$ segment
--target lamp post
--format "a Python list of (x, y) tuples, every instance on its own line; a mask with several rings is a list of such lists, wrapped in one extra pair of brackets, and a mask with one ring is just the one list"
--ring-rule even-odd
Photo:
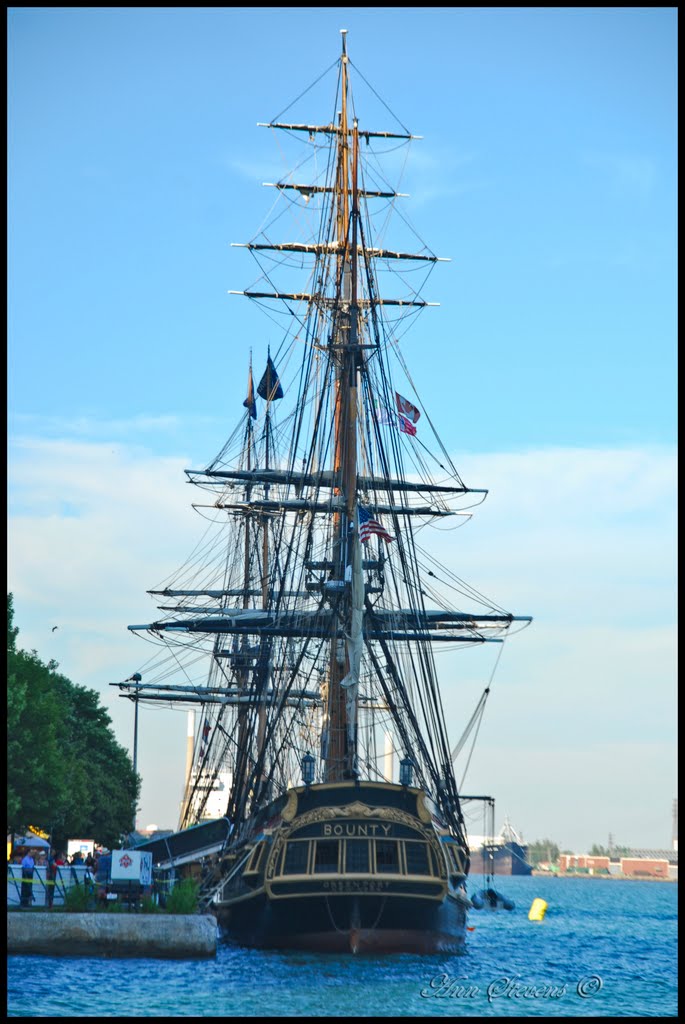
[(314, 774), (316, 761), (309, 751), (302, 759), (301, 764), (303, 783), (304, 781), (305, 786), (310, 786), (314, 780)]
[(137, 774), (137, 752), (138, 730), (138, 698), (139, 694), (138, 685), (141, 681), (142, 677), (140, 673), (135, 673), (126, 681), (132, 681), (136, 683), (136, 688), (134, 700), (134, 728), (133, 751), (133, 766), (134, 774)]
[(412, 785), (413, 777), (413, 762), (409, 757), (405, 757), (400, 762), (400, 784), (405, 787), (408, 787)]

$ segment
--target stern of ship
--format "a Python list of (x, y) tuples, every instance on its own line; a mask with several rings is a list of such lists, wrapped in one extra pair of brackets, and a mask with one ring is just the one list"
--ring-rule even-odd
[(411, 787), (369, 782), (335, 782), (289, 790), (284, 806), (233, 853), (233, 866), (213, 906), (225, 938), (248, 946), (329, 952), (378, 953), (395, 952), (432, 953), (453, 951), (464, 944), (467, 910), (470, 905), (464, 886), (468, 865), (468, 852), (449, 834), (423, 791)]

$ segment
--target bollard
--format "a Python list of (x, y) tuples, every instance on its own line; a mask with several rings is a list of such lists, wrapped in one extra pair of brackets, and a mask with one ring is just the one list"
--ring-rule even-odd
[(535, 898), (530, 909), (528, 917), (530, 921), (543, 921), (548, 905), (542, 898)]

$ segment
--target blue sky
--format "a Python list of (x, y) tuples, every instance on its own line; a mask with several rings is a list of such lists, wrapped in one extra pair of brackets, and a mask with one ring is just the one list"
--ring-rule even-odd
[[(21, 644), (58, 660), (65, 675), (102, 693), (122, 743), (132, 745), (132, 713), (107, 685), (131, 674), (148, 654), (124, 627), (151, 614), (145, 591), (179, 565), (202, 532), (181, 470), (202, 465), (217, 452), (241, 413), (248, 348), (257, 362), (281, 340), (281, 327), (227, 291), (248, 286), (256, 273), (247, 252), (229, 245), (255, 236), (274, 199), (260, 184), (283, 173), (277, 143), (257, 122), (272, 119), (337, 59), (344, 27), (353, 64), (402, 122), (418, 135), (399, 191), (411, 193), (401, 209), (433, 251), (453, 261), (437, 265), (424, 294), (441, 307), (422, 313), (401, 343), (418, 390), (466, 482), (492, 489), (486, 504), (449, 545), (460, 574), (514, 612), (535, 616), (534, 626), (506, 647), (469, 784), (488, 790), (529, 840), (548, 834), (570, 848), (607, 840), (658, 847), (668, 842), (675, 784), (676, 8), (561, 9), (361, 8), (10, 8), (8, 102), (10, 553), (8, 588), (14, 592)], [(145, 710), (141, 721), (142, 823), (175, 824), (183, 772), (185, 721), (181, 713)], [(474, 670), (467, 689), (448, 698), (451, 731), (455, 741), (488, 674)], [(392, 127), (392, 118), (356, 77), (353, 82), (360, 120), (372, 129)], [(305, 116), (329, 118), (334, 76), (294, 107)]]

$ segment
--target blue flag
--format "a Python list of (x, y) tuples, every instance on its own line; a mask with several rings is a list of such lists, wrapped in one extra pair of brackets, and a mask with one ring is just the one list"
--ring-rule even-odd
[(257, 392), (259, 396), (268, 401), (281, 399), (284, 395), (274, 363), (269, 354), (266, 369), (257, 388)]

